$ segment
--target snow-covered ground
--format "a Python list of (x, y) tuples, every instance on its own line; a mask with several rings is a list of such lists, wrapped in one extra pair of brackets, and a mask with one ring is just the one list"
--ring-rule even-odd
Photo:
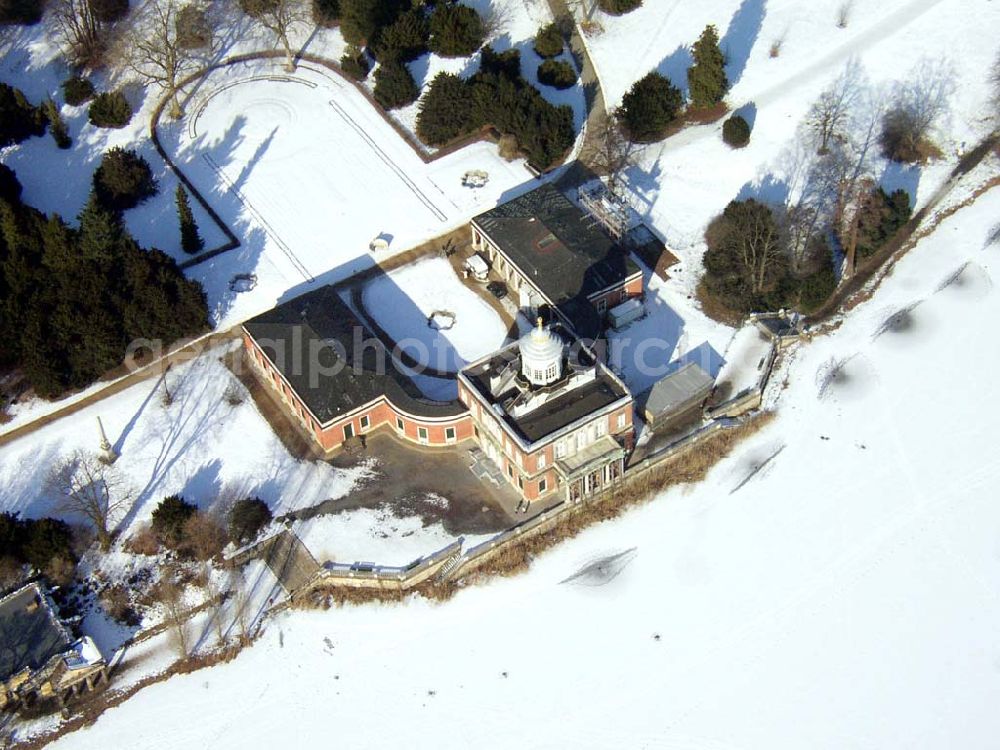
[[(202, 744), (218, 748), (323, 743), (335, 725), (338, 742), (350, 747), (394, 747), (414, 740), (432, 747), (591, 747), (886, 748), (993, 748), (999, 731), (1000, 661), (995, 635), (1000, 623), (997, 484), (1000, 474), (988, 411), (1000, 396), (992, 373), (1000, 366), (1000, 349), (989, 344), (1000, 303), (993, 279), (1000, 273), (999, 246), (985, 244), (1000, 212), (1000, 190), (995, 189), (942, 224), (897, 266), (872, 300), (855, 309), (840, 329), (796, 351), (774, 422), (715, 469), (701, 486), (674, 490), (617, 520), (596, 526), (540, 557), (527, 574), (468, 589), (443, 606), (417, 599), (402, 606), (352, 606), (332, 612), (293, 612), (273, 620), (260, 641), (233, 662), (151, 687), (56, 746), (78, 749), (125, 745), (150, 749)], [(609, 581), (594, 573), (571, 584), (559, 583), (592, 561), (635, 548)], [(915, 303), (910, 326), (875, 336), (889, 314)], [(820, 387), (830, 360), (847, 361), (840, 376)], [(744, 481), (783, 444), (784, 451)]]
[[(441, 371), (455, 372), (466, 364), (500, 348), (506, 337), (506, 328), (499, 316), (485, 300), (459, 280), (448, 261), (440, 257), (432, 257), (397, 269), (383, 276), (377, 277), (363, 289), (363, 302), (368, 313), (406, 352)], [(435, 312), (439, 313), (430, 324), (429, 319)]]
[[(164, 497), (176, 493), (205, 510), (223, 513), (228, 504), (242, 497), (260, 496), (277, 516), (344, 496), (370, 473), (364, 465), (349, 470), (337, 469), (322, 461), (301, 461), (291, 457), (234, 376), (220, 360), (224, 349), (209, 349), (193, 362), (173, 368), (166, 378), (174, 402), (164, 407), (162, 383), (152, 380), (135, 385), (68, 418), (51, 424), (0, 449), (0, 511), (19, 513), (26, 517), (58, 516), (79, 524), (83, 519), (61, 514), (56, 497), (45, 489), (50, 471), (78, 450), (96, 452), (99, 440), (96, 421), (99, 416), (110, 441), (121, 455), (114, 468), (125, 480), (125, 489), (132, 499), (118, 526), (123, 540), (134, 534)], [(318, 559), (342, 559), (342, 553), (385, 564), (401, 564), (440, 548), (454, 539), (437, 523), (425, 527), (417, 519), (397, 518), (388, 513), (358, 509), (303, 523), (304, 540)], [(136, 559), (117, 550), (96, 564), (117, 579), (128, 576)], [(244, 403), (229, 405), (230, 390), (242, 395)]]
[[(217, 322), (234, 322), (320, 284), (340, 280), (372, 264), (376, 258), (368, 244), (378, 235), (389, 242), (389, 253), (401, 251), (460, 224), (531, 178), (521, 163), (501, 160), (492, 144), (478, 143), (426, 165), (354, 87), (321, 67), (303, 64), (290, 76), (274, 60), (234, 65), (212, 73), (204, 81), (186, 120), (162, 127), (164, 146), (242, 240), (242, 247), (192, 269), (191, 275), (205, 284)], [(255, 273), (259, 283), (251, 293), (232, 295), (229, 280), (237, 273)], [(481, 168), (490, 174), (489, 184), (479, 190), (462, 186), (462, 173)]]
[[(945, 158), (922, 167), (902, 167), (885, 162), (878, 165), (880, 182), (890, 189), (905, 188), (919, 207), (945, 181), (959, 154), (975, 145), (991, 128), (986, 109), (989, 99), (988, 72), (997, 53), (996, 30), (1000, 25), (1000, 6), (989, 0), (892, 0), (880, 3), (851, 3), (847, 28), (837, 28), (835, 15), (842, 2), (798, 2), (794, 0), (708, 0), (699, 3), (649, 2), (621, 18), (595, 14), (605, 33), (586, 38), (609, 109), (616, 106), (633, 82), (655, 68), (686, 93), (686, 71), (691, 62), (690, 46), (709, 22), (716, 25), (728, 60), (727, 73), (732, 86), (725, 100), (752, 125), (750, 145), (734, 151), (721, 141), (721, 123), (690, 127), (664, 141), (645, 147), (628, 177), (633, 205), (664, 238), (682, 263), (670, 270), (672, 299), (681, 300), (693, 292), (700, 274), (704, 227), (731, 199), (755, 197), (779, 204), (793, 198), (801, 185), (802, 149), (796, 146), (796, 131), (810, 106), (852, 60), (862, 66), (863, 91), (884, 102), (893, 83), (914, 76), (924, 61), (950, 69), (954, 90), (948, 114), (939, 124), (936, 140)], [(769, 57), (771, 43), (782, 39), (780, 56)]]

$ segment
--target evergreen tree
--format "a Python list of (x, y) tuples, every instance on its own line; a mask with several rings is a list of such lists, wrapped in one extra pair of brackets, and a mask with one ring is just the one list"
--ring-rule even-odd
[(598, 4), (602, 11), (611, 15), (622, 15), (636, 9), (642, 4), (642, 0), (598, 0)]
[(534, 38), (533, 47), (536, 53), (543, 58), (552, 58), (561, 54), (564, 47), (564, 42), (563, 37), (555, 23), (552, 23), (539, 29)]
[(311, 11), (313, 22), (322, 27), (331, 28), (336, 26), (340, 19), (341, 13), (340, 4), (338, 0), (312, 0), (311, 7)]
[(67, 149), (72, 145), (72, 141), (68, 133), (67, 127), (62, 117), (58, 107), (50, 96), (43, 103), (43, 111), (48, 122), (50, 131), (58, 148), (63, 149)]
[(682, 94), (668, 79), (653, 70), (635, 83), (623, 97), (619, 115), (624, 128), (631, 139), (637, 142), (651, 142), (664, 137), (665, 131), (676, 118), (682, 106)]
[(477, 51), (485, 40), (485, 27), (479, 14), (471, 7), (459, 4), (439, 3), (432, 14), (430, 22), (430, 50), (444, 57), (462, 57), (470, 55)]
[(734, 148), (740, 148), (746, 146), (749, 141), (751, 132), (749, 125), (743, 117), (739, 115), (732, 115), (723, 124), (722, 134), (724, 142), (728, 145)]
[(341, 23), (339, 28), (347, 43), (362, 46), (374, 40), (378, 31), (394, 22), (399, 15), (412, 5), (408, 0), (340, 0)]
[(19, 182), (14, 171), (5, 164), (0, 163), (0, 199), (16, 205), (20, 202), (20, 196), (22, 191), (22, 187)]
[(440, 147), (461, 136), (473, 131), (483, 123), (475, 118), (474, 106), (475, 102), (472, 86), (455, 74), (439, 73), (431, 83), (421, 101), (416, 124), (417, 135), (427, 144)]
[(708, 25), (693, 46), (692, 53), (694, 62), (687, 72), (689, 91), (693, 106), (700, 108), (712, 107), (722, 101), (729, 85), (725, 72), (725, 59), (719, 47), (719, 38), (714, 25)]
[(95, 194), (107, 207), (122, 211), (132, 208), (157, 193), (157, 185), (147, 161), (133, 150), (114, 147), (105, 153), (98, 168), (94, 173), (93, 180)]
[(97, 196), (96, 191), (92, 191), (78, 218), (80, 231), (79, 248), (80, 257), (84, 260), (99, 263), (110, 262), (116, 257), (118, 241), (126, 232), (120, 213), (106, 206)]
[(428, 51), (429, 25), (421, 10), (415, 9), (402, 14), (390, 25), (378, 31), (374, 47), (375, 55), (379, 62), (411, 62)]
[(374, 96), (380, 105), (387, 109), (402, 107), (415, 101), (419, 95), (419, 91), (408, 69), (402, 64), (393, 62), (379, 65), (375, 73), (375, 79)]
[(558, 89), (564, 89), (572, 87), (577, 82), (577, 75), (575, 69), (567, 62), (560, 60), (545, 60), (539, 67), (537, 73), (538, 79), (541, 84), (551, 86)]
[(28, 102), (22, 91), (0, 82), (0, 148), (19, 143), (30, 137), (42, 135), (45, 130), (45, 121), (42, 111)]
[(180, 228), (181, 244), (183, 251), (189, 254), (196, 254), (204, 248), (204, 241), (200, 234), (190, 206), (188, 196), (182, 185), (178, 184), (175, 195), (176, 206)]

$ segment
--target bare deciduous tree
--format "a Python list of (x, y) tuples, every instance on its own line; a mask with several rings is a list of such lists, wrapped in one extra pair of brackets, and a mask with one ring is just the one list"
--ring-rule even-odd
[(307, 7), (301, 0), (241, 0), (241, 5), (246, 13), (267, 29), (274, 33), (285, 54), (285, 69), (290, 72), (295, 71), (295, 61), (289, 38), (290, 34), (294, 28), (309, 21), (310, 16)]
[(171, 630), (174, 645), (181, 659), (186, 659), (190, 654), (190, 649), (187, 619), (188, 615), (183, 604), (184, 586), (178, 582), (176, 571), (172, 568), (165, 568), (162, 572), (161, 579), (156, 592), (158, 601), (163, 605), (165, 612), (165, 622)]
[(230, 579), (230, 587), (232, 595), (233, 624), (237, 625), (240, 641), (244, 644), (249, 641), (250, 627), (252, 620), (252, 613), (248, 611), (250, 606), (250, 595), (247, 582), (242, 570), (237, 568), (232, 571)]
[(998, 52), (997, 57), (993, 65), (990, 79), (992, 86), (991, 90), (992, 96), (992, 109), (995, 127), (1000, 127), (1000, 52)]
[(94, 530), (102, 551), (107, 552), (113, 540), (113, 529), (132, 501), (132, 492), (125, 479), (114, 467), (105, 464), (97, 456), (78, 451), (54, 469), (49, 478), (49, 484), (52, 491), (60, 497), (60, 510), (84, 517)]
[(67, 55), (73, 63), (83, 65), (100, 63), (105, 49), (105, 33), (104, 26), (95, 13), (89, 0), (55, 0), (51, 5), (53, 19), (59, 39)]
[(623, 173), (633, 162), (636, 149), (636, 144), (626, 136), (617, 118), (612, 115), (600, 122), (588, 144), (582, 160), (599, 174), (608, 178), (608, 188), (611, 193), (618, 194)]
[(830, 86), (824, 90), (811, 107), (806, 117), (806, 124), (815, 136), (817, 154), (827, 154), (832, 140), (845, 137), (844, 131), (850, 122), (852, 109), (856, 104), (864, 83), (864, 72), (859, 62), (855, 58), (847, 64), (844, 70)]
[(165, 91), (170, 103), (170, 115), (176, 119), (184, 113), (178, 95), (178, 84), (185, 75), (193, 71), (206, 52), (210, 52), (210, 34), (209, 46), (203, 49), (193, 48), (187, 41), (183, 28), (178, 25), (180, 9), (176, 0), (150, 0), (134, 18), (128, 31), (122, 39), (121, 58), (127, 66), (148, 83), (158, 83)]

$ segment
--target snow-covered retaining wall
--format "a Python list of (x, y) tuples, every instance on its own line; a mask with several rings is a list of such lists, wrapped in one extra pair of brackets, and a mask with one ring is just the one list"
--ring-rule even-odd
[(376, 589), (392, 591), (405, 591), (413, 588), (430, 579), (461, 554), (465, 537), (460, 537), (453, 542), (429, 556), (420, 558), (403, 567), (356, 563), (352, 565), (333, 563), (328, 563), (305, 585), (291, 593), (290, 598), (294, 600), (301, 600), (313, 591), (326, 587), (343, 587)]

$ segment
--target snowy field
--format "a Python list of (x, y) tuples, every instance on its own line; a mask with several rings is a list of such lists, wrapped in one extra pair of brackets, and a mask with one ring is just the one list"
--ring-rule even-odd
[[(326, 743), (334, 725), (339, 743), (349, 747), (394, 747), (410, 742), (417, 727), (422, 747), (674, 747), (778, 750), (906, 747), (992, 749), (999, 732), (1000, 654), (997, 650), (1000, 510), (993, 500), (1000, 473), (988, 410), (1000, 397), (996, 382), (985, 375), (1000, 367), (1000, 348), (984, 345), (1000, 312), (998, 245), (985, 246), (1000, 214), (1000, 190), (958, 212), (904, 259), (871, 300), (855, 310), (839, 330), (796, 351), (776, 420), (693, 488), (672, 490), (656, 501), (587, 531), (538, 559), (528, 574), (469, 589), (444, 606), (418, 600), (402, 605), (283, 615), (271, 623), (260, 642), (231, 663), (153, 686), (56, 745), (71, 748), (211, 746), (233, 748)], [(584, 576), (574, 584), (559, 583), (592, 561), (633, 548), (609, 574)], [(913, 305), (910, 324), (877, 335), (890, 314)], [(830, 362), (843, 362), (835, 378), (827, 378)], [(785, 449), (761, 470), (753, 471), (781, 446)], [(554, 631), (540, 639), (538, 626)]]
[[(595, 14), (605, 33), (586, 38), (608, 107), (614, 108), (634, 81), (655, 68), (686, 93), (686, 70), (691, 61), (690, 46), (709, 22), (716, 25), (728, 59), (727, 74), (732, 86), (725, 101), (751, 124), (753, 131), (748, 147), (733, 151), (721, 141), (721, 122), (691, 128), (642, 150), (638, 165), (628, 173), (632, 204), (661, 234), (683, 263), (671, 270), (671, 301), (687, 319), (682, 300), (695, 289), (705, 247), (702, 235), (709, 220), (731, 199), (753, 197), (780, 204), (795, 197), (800, 187), (803, 152), (796, 142), (796, 130), (819, 93), (853, 61), (861, 65), (864, 93), (884, 102), (894, 81), (908, 78), (926, 61), (950, 69), (954, 90), (949, 111), (935, 136), (945, 158), (925, 166), (903, 167), (885, 162), (878, 165), (880, 182), (888, 189), (905, 188), (920, 206), (945, 180), (959, 153), (970, 148), (991, 130), (985, 111), (989, 96), (987, 72), (997, 53), (996, 29), (1000, 27), (1000, 6), (989, 0), (891, 0), (879, 3), (852, 3), (848, 26), (841, 30), (834, 21), (840, 2), (798, 2), (794, 0), (707, 0), (701, 3), (647, 2), (636, 11), (617, 18)], [(771, 43), (782, 39), (780, 57), (769, 58)]]
[[(362, 300), (368, 313), (405, 351), (445, 372), (456, 372), (464, 365), (502, 347), (506, 337), (506, 328), (496, 311), (474, 291), (465, 286), (455, 274), (449, 262), (442, 257), (433, 257), (402, 267), (375, 279), (364, 287)], [(453, 320), (448, 314), (435, 316), (431, 326), (428, 321), (435, 312), (454, 314)]]

